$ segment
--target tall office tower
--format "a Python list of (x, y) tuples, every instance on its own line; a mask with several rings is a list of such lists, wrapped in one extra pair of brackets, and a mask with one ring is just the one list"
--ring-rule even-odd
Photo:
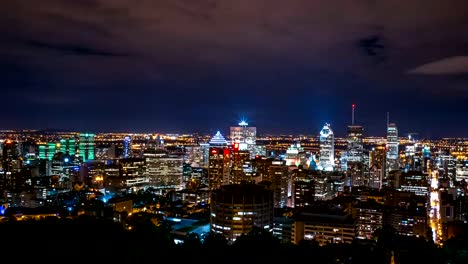
[(255, 174), (253, 171), (249, 171), (249, 175), (246, 174), (244, 170), (248, 168), (250, 158), (248, 150), (239, 150), (239, 143), (234, 143), (231, 151), (232, 155), (231, 179), (232, 183), (239, 184), (244, 181), (251, 182), (255, 182), (254, 178)]
[(272, 183), (270, 189), (272, 189), (274, 193), (274, 204), (275, 208), (291, 207), (292, 203), (290, 197), (292, 196), (291, 185), (292, 184), (291, 175), (288, 170), (289, 166), (286, 165), (284, 160), (278, 160), (266, 159), (268, 168), (266, 170), (268, 174), (267, 180)]
[(230, 184), (231, 179), (230, 178), (231, 156), (231, 152), (229, 148), (226, 140), (219, 131), (218, 131), (209, 142), (210, 147), (209, 150), (208, 175), (208, 179), (209, 187), (212, 190), (220, 188), (222, 184), (223, 185)]
[(287, 148), (285, 157), (286, 165), (289, 166), (296, 166), (303, 165), (304, 168), (308, 168), (309, 164), (308, 165), (308, 160), (306, 156), (306, 153), (304, 149), (301, 145), (300, 142), (296, 142), (296, 143), (291, 145)]
[(200, 149), (200, 150), (202, 153), (202, 163), (200, 164), (202, 168), (206, 168), (208, 167), (209, 159), (209, 152), (210, 144), (208, 143), (199, 143)]
[(250, 157), (253, 158), (258, 154), (255, 147), (256, 145), (256, 127), (249, 126), (249, 124), (243, 120), (237, 124), (239, 125), (230, 127), (230, 140), (232, 144), (239, 143), (239, 150), (248, 150), (250, 153)]
[(424, 172), (428, 172), (433, 158), (431, 153), (432, 153), (430, 146), (424, 145), (423, 144), (421, 151), (422, 158), (421, 156), (422, 161), (421, 164), (423, 173)]
[(450, 183), (454, 183), (456, 180), (456, 167), (457, 159), (451, 155), (442, 153), (436, 157), (436, 163), (437, 169), (439, 172), (439, 182), (442, 178), (443, 179), (450, 182)]
[(75, 139), (67, 138), (65, 139), (61, 139), (59, 145), (60, 145), (60, 149), (59, 151), (65, 154), (67, 154), (71, 156), (75, 156), (77, 154), (76, 145), (76, 141)]
[(167, 155), (160, 157), (156, 158), (156, 169), (157, 167), (156, 175), (156, 179), (158, 179), (156, 183), (156, 187), (165, 189), (170, 190), (180, 190), (184, 188), (186, 184), (183, 177), (183, 169), (184, 159), (183, 154), (179, 153), (167, 153)]
[(8, 139), (2, 144), (2, 155), (0, 173), (0, 194), (4, 195), (7, 190), (15, 190), (21, 189), (24, 185), (26, 180), (20, 172), (22, 167), (22, 159), (19, 152), (18, 147), (18, 142)]
[(52, 159), (57, 151), (57, 144), (52, 142), (47, 142), (49, 143), (38, 143), (38, 148), (39, 154), (38, 152), (39, 159), (52, 160)]
[(293, 187), (293, 200), (294, 208), (301, 208), (308, 207), (314, 204), (314, 187), (315, 187), (313, 179), (314, 178), (312, 174), (315, 171), (298, 168), (292, 171)]
[(348, 126), (347, 133), (347, 161), (354, 162), (362, 162), (363, 158), (363, 132), (364, 130), (362, 126), (354, 124), (354, 114), (355, 106), (353, 103), (352, 108), (352, 124)]
[(85, 162), (88, 160), (94, 160), (95, 158), (95, 144), (94, 140), (95, 138), (95, 134), (89, 133), (80, 133), (79, 138), (78, 156), (81, 157), (82, 161)]
[(123, 158), (129, 158), (133, 156), (132, 153), (132, 138), (130, 136), (126, 136), (124, 137), (123, 148)]
[(405, 148), (405, 153), (404, 166), (403, 166), (405, 171), (416, 170), (415, 161), (416, 161), (415, 152), (415, 145), (406, 145)]
[(318, 172), (320, 173), (312, 174), (313, 179), (312, 177), (314, 187), (313, 188), (314, 200), (319, 201), (327, 200), (331, 199), (334, 195), (333, 196), (333, 192), (331, 189), (331, 179), (329, 173)]
[[(258, 177), (259, 177), (259, 181), (272, 181), (271, 177), (270, 176), (270, 168), (272, 165), (272, 163), (275, 159), (271, 157), (268, 158), (264, 157), (256, 157), (256, 158), (252, 160), (253, 164), (254, 167)], [(280, 163), (284, 163), (282, 159)]]
[[(230, 127), (230, 137), (231, 143), (236, 143), (234, 142), (240, 143), (240, 150), (244, 150), (243, 147), (247, 147), (246, 145), (253, 145), (256, 144), (256, 127), (251, 127), (247, 126), (249, 125), (246, 121), (242, 120), (238, 125), (239, 126), (234, 126)], [(243, 143), (247, 144), (245, 145)]]
[(398, 131), (397, 127), (395, 123), (389, 123), (387, 126), (387, 146), (386, 144), (387, 152), (386, 156), (387, 162), (387, 172), (389, 172), (395, 170), (399, 170), (399, 153), (398, 149), (399, 145), (398, 138)]
[(161, 177), (162, 172), (161, 165), (161, 159), (168, 156), (168, 151), (161, 149), (157, 149), (153, 147), (149, 147), (144, 150), (143, 154), (143, 158), (146, 163), (146, 174), (148, 177), (150, 186), (155, 187), (159, 189), (166, 184)]
[(348, 126), (347, 131), (347, 139), (346, 162), (346, 171), (350, 178), (350, 183), (354, 186), (362, 186), (367, 185), (368, 179), (363, 176), (368, 174), (364, 172), (365, 168), (363, 160), (363, 127), (359, 125), (354, 125), (354, 114), (355, 106), (353, 103), (352, 108), (352, 124)]
[(193, 146), (184, 146), (184, 162), (192, 167), (196, 167), (197, 168), (202, 167), (204, 155), (203, 157), (203, 150), (201, 146), (195, 145), (191, 145)]
[(350, 125), (349, 127), (348, 125), (347, 136), (347, 161), (350, 162), (362, 162), (363, 158), (363, 128), (362, 126), (354, 125)]
[(334, 158), (334, 134), (332, 130), (331, 129), (330, 124), (326, 123), (320, 132), (319, 142), (320, 148), (320, 155), (318, 169), (320, 170), (329, 171), (333, 171), (335, 163)]
[(369, 153), (369, 187), (378, 189), (382, 189), (382, 184), (385, 177), (386, 167), (386, 151), (384, 146), (377, 146), (372, 149)]

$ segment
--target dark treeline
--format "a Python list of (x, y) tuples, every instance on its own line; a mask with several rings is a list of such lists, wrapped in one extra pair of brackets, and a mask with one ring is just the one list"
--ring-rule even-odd
[(40, 220), (5, 221), (0, 224), (1, 253), (4, 259), (10, 259), (20, 263), (28, 261), (45, 261), (52, 263), (82, 262), (87, 263), (135, 263), (135, 261), (144, 261), (148, 263), (181, 263), (185, 261), (201, 263), (277, 263), (281, 261), (304, 263), (391, 263), (392, 259), (397, 263), (468, 263), (468, 239), (464, 237), (450, 239), (441, 247), (436, 247), (432, 242), (417, 238), (396, 235), (392, 230), (378, 230), (374, 240), (349, 244), (331, 244), (320, 247), (315, 241), (304, 241), (298, 244), (285, 244), (265, 230), (257, 229), (240, 237), (232, 244), (228, 244), (226, 239), (220, 234), (208, 233), (202, 237), (194, 233), (189, 233), (182, 244), (176, 244), (169, 228), (155, 225), (150, 221), (139, 221), (129, 230), (119, 223), (87, 216), (81, 216), (74, 219), (52, 217)]

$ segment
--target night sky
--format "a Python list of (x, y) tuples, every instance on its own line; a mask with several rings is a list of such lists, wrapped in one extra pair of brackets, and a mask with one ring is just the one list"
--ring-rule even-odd
[(425, 138), (468, 136), (468, 6), (467, 0), (349, 0), (345, 1), (321, 0), (96, 0), (3, 0), (0, 7), (0, 86), (2, 91), (0, 129), (64, 129), (101, 132), (108, 131), (179, 133), (226, 131), (243, 117), (261, 133), (317, 134), (325, 122), (329, 122), (337, 136), (344, 136), (346, 127), (351, 121), (351, 104), (356, 103), (355, 121), (364, 126), (367, 135), (384, 136), (387, 112), (400, 129), (400, 135), (416, 133)]

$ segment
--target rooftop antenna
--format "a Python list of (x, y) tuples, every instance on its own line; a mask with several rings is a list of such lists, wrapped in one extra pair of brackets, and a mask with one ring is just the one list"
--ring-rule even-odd
[(389, 112), (387, 112), (387, 127), (389, 124)]
[(352, 125), (354, 125), (354, 118), (355, 104), (352, 104)]

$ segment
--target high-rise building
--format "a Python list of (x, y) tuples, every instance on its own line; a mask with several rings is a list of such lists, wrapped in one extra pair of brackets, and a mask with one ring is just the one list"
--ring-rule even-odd
[(350, 162), (362, 162), (363, 158), (363, 127), (358, 125), (350, 125), (349, 127), (348, 125), (347, 136), (347, 161)]
[(333, 171), (335, 166), (334, 153), (334, 134), (330, 126), (330, 124), (326, 123), (320, 132), (319, 142), (320, 146), (320, 155), (318, 169), (326, 171)]
[(363, 126), (351, 125), (348, 128), (347, 138), (346, 165), (346, 169), (347, 173), (350, 178), (350, 183), (354, 186), (366, 186), (369, 180), (367, 176), (367, 171), (366, 167), (364, 163), (363, 148)]
[(298, 168), (292, 171), (293, 187), (294, 190), (293, 193), (294, 208), (301, 208), (311, 206), (314, 202), (314, 182), (312, 173), (315, 171)]
[(386, 148), (387, 172), (394, 170), (399, 170), (399, 153), (398, 149), (399, 145), (398, 138), (398, 131), (397, 127), (395, 123), (389, 123), (387, 126), (387, 143)]
[(268, 163), (268, 176), (264, 177), (268, 181), (272, 183), (270, 189), (272, 189), (274, 193), (274, 204), (275, 208), (281, 208), (291, 206), (291, 201), (290, 196), (292, 196), (291, 185), (291, 179), (290, 175), (288, 168), (290, 167), (286, 165), (284, 160), (265, 159)]
[(143, 153), (143, 157), (146, 162), (146, 174), (149, 179), (149, 185), (158, 189), (163, 190), (178, 190), (183, 189), (185, 184), (183, 181), (183, 154), (179, 153), (171, 153), (164, 149), (146, 148)]
[(373, 148), (369, 153), (369, 187), (378, 189), (382, 188), (383, 181), (385, 177), (386, 165), (386, 151), (384, 146), (378, 146)]
[(132, 138), (130, 136), (126, 136), (124, 137), (123, 148), (123, 158), (129, 158), (133, 156), (132, 153)]
[(77, 154), (76, 145), (76, 141), (75, 139), (67, 138), (63, 138), (65, 139), (61, 139), (59, 144), (60, 150), (60, 152), (73, 156), (74, 156)]
[(18, 146), (18, 142), (8, 139), (2, 144), (2, 153), (0, 173), (0, 193), (3, 194), (5, 190), (13, 189), (15, 186), (16, 179), (19, 175), (21, 169), (22, 163), (19, 154), (17, 146)]
[(456, 181), (456, 165), (457, 161), (456, 158), (451, 155), (447, 154), (439, 154), (436, 159), (436, 163), (437, 169), (439, 172), (439, 180), (442, 179), (452, 182)]
[(208, 176), (209, 188), (213, 190), (220, 188), (221, 185), (230, 184), (231, 152), (229, 148), (226, 140), (218, 130), (209, 143), (210, 147), (209, 149)]
[(289, 166), (296, 166), (303, 165), (303, 167), (308, 168), (309, 164), (308, 165), (308, 160), (306, 156), (306, 153), (304, 149), (301, 145), (300, 142), (296, 142), (296, 143), (287, 148), (285, 157), (286, 165)]
[(239, 143), (234, 143), (231, 152), (232, 157), (231, 170), (231, 179), (232, 183), (240, 183), (244, 181), (254, 181), (253, 177), (255, 175), (252, 170), (248, 175), (245, 171), (250, 163), (250, 159), (248, 150), (239, 150)]
[(250, 154), (250, 158), (254, 158), (258, 153), (256, 146), (256, 127), (251, 126), (244, 120), (240, 121), (237, 126), (230, 126), (230, 140), (232, 144), (237, 143), (239, 144), (239, 151), (247, 150)]
[(230, 129), (230, 137), (231, 143), (240, 143), (240, 150), (244, 150), (244, 147), (247, 148), (247, 145), (255, 145), (256, 143), (256, 127), (248, 126), (250, 125), (244, 120), (240, 122), (239, 121), (238, 126), (231, 126)]
[(79, 157), (81, 157), (82, 161), (85, 162), (88, 160), (94, 160), (95, 158), (95, 143), (94, 138), (95, 140), (95, 134), (89, 133), (81, 133), (79, 136)]
[(360, 125), (355, 125), (354, 121), (354, 117), (355, 103), (352, 106), (352, 120), (351, 124), (347, 128), (347, 135), (346, 139), (347, 143), (347, 147), (341, 158), (342, 166), (341, 166), (343, 171), (346, 171), (347, 177), (347, 185), (352, 186), (362, 186), (367, 185), (369, 180), (368, 173), (368, 164), (364, 164), (364, 160), (363, 135), (363, 127)]
[(364, 128), (360, 125), (355, 125), (354, 122), (354, 116), (355, 104), (353, 104), (352, 107), (352, 120), (351, 125), (348, 126), (347, 131), (347, 161), (352, 162), (362, 162), (363, 158), (363, 134)]
[(47, 142), (49, 143), (39, 143), (38, 146), (39, 155), (39, 159), (45, 159), (51, 161), (57, 151), (57, 144), (52, 142)]

